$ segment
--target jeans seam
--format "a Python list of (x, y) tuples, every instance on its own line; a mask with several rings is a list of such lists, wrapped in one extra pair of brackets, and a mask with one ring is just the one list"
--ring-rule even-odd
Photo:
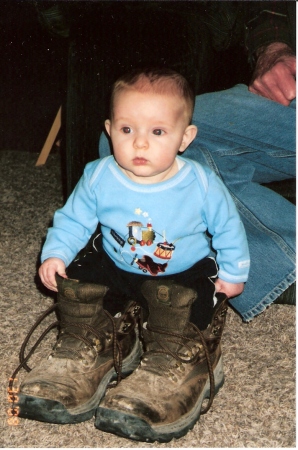
[[(256, 316), (260, 314), (276, 300), (285, 290), (295, 282), (296, 278), (296, 269), (295, 269), (283, 280), (268, 294), (255, 306), (251, 309), (245, 313), (241, 313), (244, 322), (248, 322), (252, 320)], [(276, 292), (277, 289), (280, 289), (280, 292)]]
[(219, 139), (223, 142), (233, 142), (234, 145), (240, 145), (240, 148), (244, 146), (251, 149), (251, 152), (264, 152), (264, 147), (266, 149), (265, 153), (271, 152), (284, 153), (284, 151), (287, 156), (291, 156), (295, 157), (295, 145), (293, 151), (291, 152), (286, 148), (279, 146), (275, 146), (274, 143), (268, 142), (263, 142), (260, 144), (258, 138), (257, 140), (250, 137), (244, 136), (241, 134), (237, 134), (234, 132), (230, 132), (225, 129), (220, 129), (217, 125), (217, 130), (204, 123), (198, 121), (197, 125), (200, 131), (198, 138), (204, 139), (216, 143)]

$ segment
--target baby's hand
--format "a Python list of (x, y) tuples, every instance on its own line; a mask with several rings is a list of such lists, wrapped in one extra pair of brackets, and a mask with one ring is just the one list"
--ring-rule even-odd
[(226, 294), (228, 298), (234, 297), (239, 295), (243, 292), (244, 288), (244, 283), (230, 283), (225, 281), (218, 278), (215, 283), (216, 291), (217, 292), (221, 292)]
[(43, 284), (49, 289), (57, 292), (57, 286), (55, 278), (56, 273), (57, 273), (64, 278), (67, 278), (65, 271), (66, 267), (64, 263), (61, 259), (57, 258), (49, 258), (43, 262), (39, 269), (39, 275)]

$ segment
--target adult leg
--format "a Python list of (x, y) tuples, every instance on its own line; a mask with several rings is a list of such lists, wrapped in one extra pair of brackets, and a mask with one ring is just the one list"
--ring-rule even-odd
[(187, 156), (209, 166), (221, 177), (233, 196), (246, 229), (251, 255), (251, 268), (250, 275), (243, 294), (230, 302), (247, 322), (261, 312), (295, 281), (295, 206), (276, 193), (260, 184), (273, 181), (294, 178), (295, 171), (295, 101), (289, 108), (250, 93), (245, 85), (238, 85), (227, 91), (197, 96), (193, 122), (199, 127), (198, 137), (187, 151)]

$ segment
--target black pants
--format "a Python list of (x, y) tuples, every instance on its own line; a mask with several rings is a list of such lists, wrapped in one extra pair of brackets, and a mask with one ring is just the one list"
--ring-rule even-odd
[(216, 262), (211, 258), (205, 258), (195, 264), (189, 269), (173, 275), (161, 276), (152, 276), (127, 272), (119, 269), (103, 250), (101, 240), (101, 235), (96, 239), (96, 246), (91, 245), (95, 240), (91, 241), (88, 247), (77, 256), (67, 269), (67, 274), (69, 278), (78, 279), (85, 282), (101, 284), (109, 287), (109, 290), (104, 299), (104, 308), (114, 315), (118, 312), (123, 310), (128, 301), (133, 300), (138, 302), (146, 312), (148, 309), (148, 304), (141, 292), (141, 287), (144, 282), (148, 280), (152, 280), (163, 279), (172, 280), (177, 284), (194, 289), (197, 293), (197, 298), (192, 306), (190, 320), (194, 324), (201, 330), (204, 330), (210, 322), (212, 316), (214, 303), (213, 299), (215, 291), (214, 282), (218, 270)]

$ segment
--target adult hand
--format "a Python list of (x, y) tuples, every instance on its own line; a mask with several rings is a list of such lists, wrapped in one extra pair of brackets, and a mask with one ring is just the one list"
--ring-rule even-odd
[(296, 58), (294, 53), (290, 47), (283, 43), (276, 42), (260, 49), (257, 54), (257, 62), (253, 76), (249, 86), (249, 91), (256, 94), (267, 98), (287, 106), (296, 96)]
[(61, 259), (57, 258), (49, 258), (43, 262), (39, 269), (39, 275), (43, 284), (49, 289), (57, 292), (57, 286), (55, 277), (56, 273), (57, 273), (64, 278), (67, 278), (65, 271), (66, 268), (64, 263)]
[(215, 283), (216, 292), (220, 292), (225, 293), (228, 298), (231, 298), (239, 295), (243, 292), (244, 288), (244, 283), (230, 283), (218, 278)]

